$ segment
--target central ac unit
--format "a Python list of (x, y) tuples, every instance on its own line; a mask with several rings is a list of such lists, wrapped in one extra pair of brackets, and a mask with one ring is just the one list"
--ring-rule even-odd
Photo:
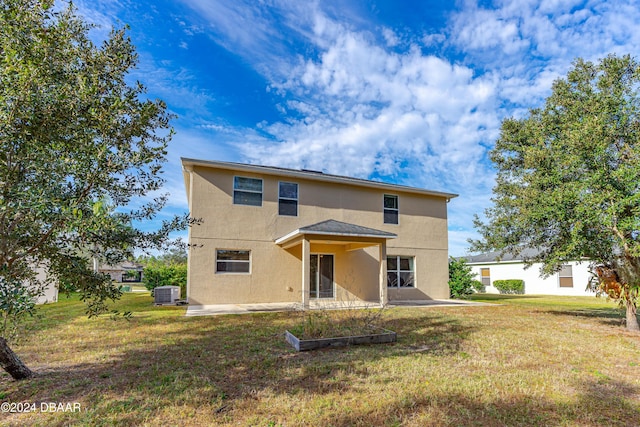
[(154, 300), (156, 304), (172, 304), (180, 299), (180, 286), (162, 286), (154, 288)]

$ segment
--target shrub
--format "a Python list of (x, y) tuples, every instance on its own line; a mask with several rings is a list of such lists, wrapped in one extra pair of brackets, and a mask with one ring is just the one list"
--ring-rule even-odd
[(481, 281), (475, 279), (471, 281), (471, 285), (475, 291), (476, 292), (480, 293), (484, 293), (486, 291), (485, 286)]
[(142, 280), (146, 288), (151, 291), (157, 287), (164, 286), (180, 286), (181, 290), (181, 298), (186, 298), (187, 268), (187, 264), (177, 264), (175, 265), (153, 265), (145, 267)]
[(471, 272), (471, 267), (466, 264), (466, 260), (462, 258), (450, 258), (449, 265), (449, 278), (450, 298), (465, 298), (474, 292), (472, 283), (475, 274)]
[(507, 280), (494, 280), (493, 285), (498, 289), (501, 294), (524, 294), (524, 281), (519, 279), (511, 279)]

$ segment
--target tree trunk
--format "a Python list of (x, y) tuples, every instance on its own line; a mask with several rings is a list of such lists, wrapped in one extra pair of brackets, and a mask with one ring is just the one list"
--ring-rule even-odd
[(640, 326), (638, 322), (636, 305), (634, 305), (632, 301), (626, 300), (626, 326), (627, 330), (633, 331), (640, 332)]
[(34, 374), (18, 357), (10, 348), (6, 340), (2, 337), (0, 337), (0, 366), (16, 380), (26, 379), (34, 376)]
[[(626, 312), (626, 329), (630, 331), (640, 332), (640, 326), (638, 322), (636, 302), (638, 301), (638, 295), (637, 282), (640, 277), (640, 258), (634, 256), (628, 255), (628, 251), (625, 247), (626, 256), (617, 258), (612, 262), (613, 268), (608, 269), (613, 272), (613, 276), (609, 275), (608, 280), (604, 280), (605, 284), (605, 289), (610, 296), (610, 289), (616, 290), (614, 298), (618, 301), (624, 301)], [(603, 276), (598, 272), (601, 282), (603, 281)], [(607, 289), (608, 285), (612, 285), (615, 287)], [(607, 272), (605, 267), (601, 272)]]

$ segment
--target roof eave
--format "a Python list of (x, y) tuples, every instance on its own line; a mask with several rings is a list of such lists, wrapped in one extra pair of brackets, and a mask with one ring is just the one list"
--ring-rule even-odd
[(209, 167), (214, 167), (227, 170), (242, 171), (278, 176), (286, 176), (326, 182), (339, 183), (392, 191), (399, 191), (416, 194), (444, 198), (448, 200), (458, 197), (458, 194), (435, 191), (419, 188), (381, 182), (365, 180), (356, 178), (338, 176), (306, 171), (301, 171), (286, 169), (276, 169), (269, 166), (255, 165), (186, 158), (181, 158), (183, 168), (196, 166)]

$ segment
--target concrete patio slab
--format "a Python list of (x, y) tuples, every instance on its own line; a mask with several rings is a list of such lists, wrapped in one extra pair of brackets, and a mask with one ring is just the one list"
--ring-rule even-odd
[[(264, 312), (275, 312), (301, 310), (302, 306), (301, 303), (291, 302), (283, 302), (281, 303), (238, 304), (196, 305), (190, 305), (187, 309), (186, 316), (199, 316)], [(418, 301), (395, 301), (389, 302), (388, 307), (422, 307), (465, 306), (488, 306), (496, 304), (469, 301), (455, 300), (422, 300)], [(379, 307), (379, 303), (362, 301), (355, 302), (351, 301), (312, 301), (310, 304), (310, 309), (339, 309), (362, 308), (375, 308)]]

